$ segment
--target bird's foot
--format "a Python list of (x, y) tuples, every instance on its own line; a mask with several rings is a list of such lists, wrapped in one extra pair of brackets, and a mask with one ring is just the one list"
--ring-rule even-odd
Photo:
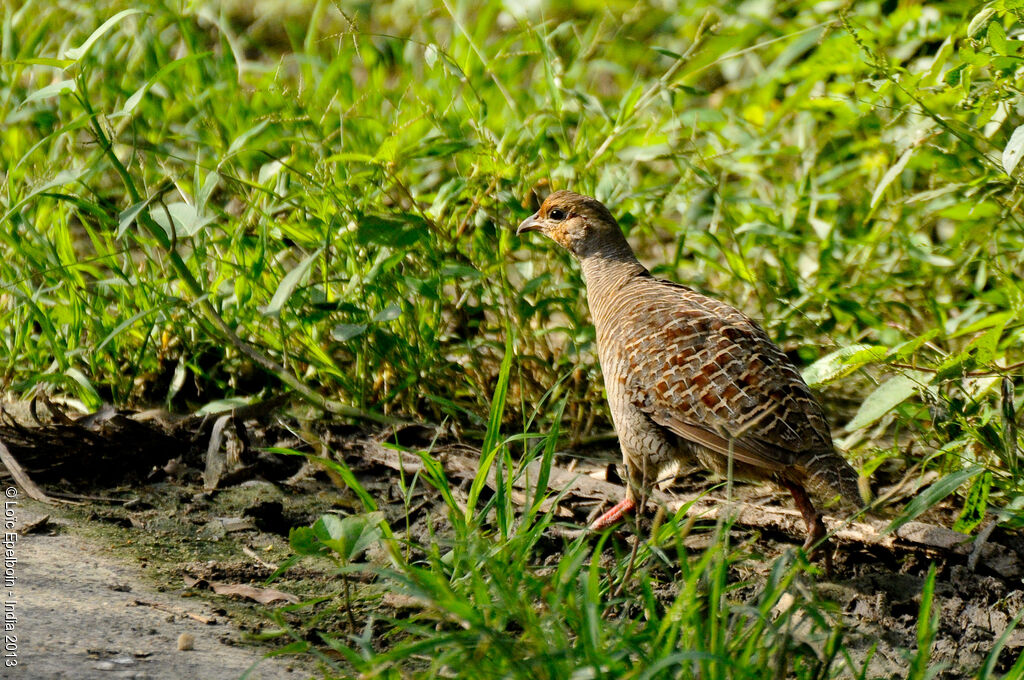
[(829, 578), (832, 574), (832, 555), (827, 539), (827, 530), (820, 514), (814, 507), (803, 486), (788, 480), (782, 480), (782, 486), (790, 492), (794, 499), (795, 504), (804, 519), (808, 534), (803, 547), (809, 559), (813, 560), (820, 552), (823, 554), (826, 574)]
[(827, 530), (820, 516), (815, 513), (813, 519), (808, 520), (808, 536), (803, 546), (804, 551), (808, 554), (808, 558), (812, 560), (821, 555), (823, 559), (826, 577), (832, 577), (833, 571), (832, 550), (827, 538)]
[(599, 517), (592, 523), (591, 528), (594, 531), (601, 531), (610, 527), (620, 521), (625, 514), (631, 511), (635, 508), (635, 502), (629, 498), (625, 498)]

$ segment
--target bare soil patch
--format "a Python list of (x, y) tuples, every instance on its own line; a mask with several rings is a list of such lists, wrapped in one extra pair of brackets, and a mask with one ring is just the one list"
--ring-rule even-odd
[(18, 542), (17, 633), (20, 652), (19, 665), (2, 676), (6, 678), (107, 680), (115, 677), (151, 680), (201, 678), (208, 680), (235, 680), (248, 671), (250, 679), (311, 678), (311, 663), (304, 659), (263, 658), (267, 649), (244, 642), (226, 609), (197, 597), (183, 597), (179, 586), (162, 592), (139, 568), (105, 546), (66, 531), (58, 530), (44, 534), (33, 533)]

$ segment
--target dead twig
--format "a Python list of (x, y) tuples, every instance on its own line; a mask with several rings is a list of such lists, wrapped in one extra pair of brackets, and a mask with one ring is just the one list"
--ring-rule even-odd
[(248, 556), (261, 566), (272, 571), (276, 571), (278, 568), (277, 564), (263, 560), (251, 547), (242, 545), (242, 552)]
[(190, 618), (206, 625), (213, 625), (219, 622), (216, 617), (199, 614), (185, 610), (179, 607), (174, 607), (160, 603), (136, 599), (131, 602), (131, 606), (144, 606), (175, 615)]
[(46, 494), (34, 483), (1, 440), (0, 442), (0, 461), (5, 466), (24, 493), (33, 499), (51, 505), (55, 504), (57, 501)]

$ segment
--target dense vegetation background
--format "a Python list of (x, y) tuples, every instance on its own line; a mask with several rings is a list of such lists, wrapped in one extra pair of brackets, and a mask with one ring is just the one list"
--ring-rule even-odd
[(861, 468), (940, 477), (918, 511), (954, 492), (958, 530), (974, 531), (987, 517), (1012, 528), (1024, 521), (1024, 473), (1018, 455), (1024, 301), (1019, 157), (1024, 153), (1023, 2), (786, 1), (589, 3), (402, 0), (395, 2), (15, 2), (0, 9), (0, 282), (0, 381), (10, 393), (44, 390), (73, 395), (88, 407), (162, 403), (178, 411), (290, 389), (334, 411), (453, 420), (467, 433), (486, 430), (494, 444), (494, 396), (499, 392), (506, 431), (561, 429), (574, 442), (609, 427), (579, 272), (566, 255), (537, 239), (517, 239), (512, 230), (552, 188), (573, 188), (607, 202), (652, 271), (723, 298), (763, 321), (771, 336), (802, 365), (827, 404), (846, 454)]

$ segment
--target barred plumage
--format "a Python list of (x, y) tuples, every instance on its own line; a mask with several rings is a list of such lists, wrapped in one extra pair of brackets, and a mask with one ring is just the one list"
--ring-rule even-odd
[(536, 229), (571, 251), (582, 264), (609, 404), (629, 478), (626, 499), (595, 522), (595, 527), (609, 526), (634, 505), (639, 493), (683, 464), (697, 463), (725, 475), (731, 458), (734, 478), (775, 481), (790, 491), (808, 526), (808, 547), (825, 535), (824, 527), (804, 488), (829, 499), (839, 495), (847, 505), (862, 506), (857, 472), (835, 451), (824, 413), (796, 369), (760, 326), (736, 309), (679, 284), (656, 279), (639, 263), (610, 212), (595, 199), (562, 190), (550, 195), (537, 213), (522, 223), (517, 233)]

